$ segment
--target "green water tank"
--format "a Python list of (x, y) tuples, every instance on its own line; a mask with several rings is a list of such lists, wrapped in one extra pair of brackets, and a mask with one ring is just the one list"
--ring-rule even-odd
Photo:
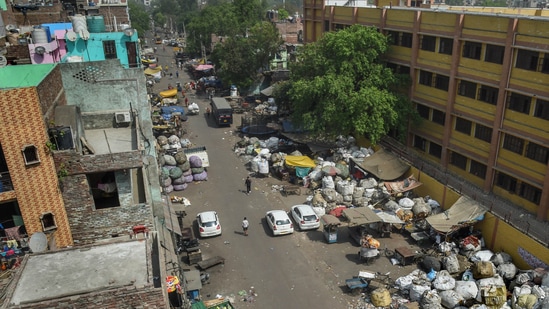
[(91, 33), (100, 33), (105, 32), (105, 24), (103, 16), (97, 15), (95, 16), (87, 16), (86, 20), (87, 20), (88, 31)]

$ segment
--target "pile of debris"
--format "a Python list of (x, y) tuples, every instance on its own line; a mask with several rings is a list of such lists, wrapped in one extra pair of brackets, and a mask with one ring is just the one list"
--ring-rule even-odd
[(167, 193), (174, 191), (181, 191), (186, 189), (189, 183), (196, 181), (203, 181), (207, 180), (207, 172), (203, 166), (202, 159), (198, 156), (192, 155), (188, 157), (184, 150), (184, 146), (188, 146), (192, 144), (186, 139), (179, 139), (177, 136), (173, 135), (168, 138), (160, 135), (157, 139), (157, 143), (164, 149), (164, 154), (159, 156), (161, 171), (161, 183), (163, 190)]

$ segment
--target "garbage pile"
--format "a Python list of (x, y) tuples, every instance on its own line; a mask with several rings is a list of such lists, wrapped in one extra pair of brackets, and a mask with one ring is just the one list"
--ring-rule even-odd
[(169, 193), (173, 191), (181, 191), (186, 189), (189, 183), (196, 181), (203, 181), (207, 180), (207, 172), (203, 166), (202, 168), (202, 161), (200, 157), (192, 155), (188, 157), (184, 152), (184, 147), (190, 146), (190, 142), (186, 139), (179, 139), (177, 136), (173, 135), (168, 138), (164, 136), (159, 136), (157, 139), (157, 143), (167, 152), (159, 156), (161, 169), (161, 184), (164, 192)]
[(522, 309), (549, 308), (549, 272), (544, 269), (521, 271), (513, 264), (509, 255), (503, 252), (495, 253), (487, 250), (479, 251), (468, 259), (459, 258), (455, 252), (441, 259), (440, 269), (417, 269), (405, 276), (396, 279), (393, 288), (397, 289), (397, 293), (391, 293), (388, 289), (380, 288), (362, 296), (366, 308), (386, 307), (397, 304), (397, 308), (407, 308), (406, 303), (415, 302), (421, 308), (433, 309), (446, 308), (507, 308)]

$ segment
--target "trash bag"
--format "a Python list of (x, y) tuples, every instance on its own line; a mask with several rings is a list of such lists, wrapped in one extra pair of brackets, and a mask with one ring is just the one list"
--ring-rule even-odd
[(173, 179), (172, 182), (173, 185), (177, 185), (181, 184), (186, 183), (185, 176), (181, 176), (181, 177)]
[(184, 163), (187, 162), (187, 155), (182, 151), (178, 151), (174, 156), (175, 159), (177, 164), (179, 165)]
[(176, 179), (182, 176), (182, 170), (176, 166), (177, 167), (172, 168), (169, 173), (170, 173), (170, 178), (175, 179)]
[(194, 168), (191, 168), (192, 174), (199, 174), (203, 172), (204, 172), (205, 169), (202, 167), (198, 167)]
[(174, 166), (178, 165), (174, 157), (170, 155), (164, 154), (166, 155), (163, 155), (165, 163), (165, 165)]
[(456, 281), (454, 291), (455, 291), (465, 300), (475, 299), (478, 293), (478, 287), (474, 281)]
[(410, 301), (414, 302), (418, 302), (422, 300), (423, 295), (426, 291), (430, 291), (431, 289), (429, 285), (425, 285), (413, 284), (412, 285), (409, 291), (409, 295)]
[(202, 159), (201, 161), (200, 157), (193, 155), (188, 158), (188, 160), (190, 163), (191, 168), (202, 167)]
[(332, 177), (330, 176), (324, 176), (322, 179), (322, 187), (326, 189), (335, 189), (335, 185)]
[(435, 257), (431, 256), (425, 256), (421, 262), (420, 265), (424, 271), (429, 271), (432, 269), (438, 272), (439, 271), (441, 270), (441, 264), (439, 260)]
[(179, 184), (173, 185), (173, 190), (176, 191), (181, 191), (185, 190), (188, 186), (188, 184), (186, 183), (182, 183), (184, 184)]
[(446, 308), (453, 308), (459, 305), (463, 300), (463, 299), (456, 291), (452, 290), (448, 290), (444, 291), (441, 291), (439, 294), (441, 298), (441, 304)]
[(186, 174), (190, 169), (191, 168), (190, 163), (191, 162), (187, 161), (183, 163), (176, 166), (178, 167), (182, 170), (185, 175), (186, 175)]
[(201, 173), (197, 174), (193, 174), (193, 177), (194, 181), (206, 181), (207, 179), (207, 173), (208, 172), (204, 171)]
[(455, 287), (455, 280), (450, 274), (447, 270), (440, 270), (442, 271), (438, 272), (436, 277), (432, 284), (434, 288), (435, 288), (440, 291), (449, 290), (453, 290)]

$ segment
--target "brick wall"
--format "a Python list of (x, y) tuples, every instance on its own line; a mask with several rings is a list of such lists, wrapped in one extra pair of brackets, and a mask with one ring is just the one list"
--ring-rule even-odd
[(8, 11), (0, 11), (2, 15), (5, 24), (24, 25), (39, 25), (45, 23), (67, 22), (69, 21), (65, 12), (62, 8), (62, 4), (54, 4), (51, 6), (39, 6), (39, 10), (28, 10), (26, 19), (21, 12), (8, 5)]
[[(18, 204), (29, 236), (36, 232), (42, 232), (40, 217), (42, 213), (49, 212), (54, 213), (58, 229), (53, 233), (56, 246), (63, 247), (72, 245), (72, 239), (61, 193), (58, 186), (57, 175), (54, 162), (45, 145), (48, 140), (40, 106), (37, 88), (31, 87), (0, 91), (0, 139), (16, 195)], [(40, 162), (32, 165), (26, 165), (21, 150), (26, 145), (32, 145), (36, 147)], [(61, 80), (56, 80), (52, 77), (50, 82), (60, 84)]]
[(116, 23), (119, 24), (129, 24), (129, 16), (127, 10), (127, 6), (103, 6), (99, 7), (99, 14), (104, 16), (106, 26), (111, 25), (112, 25), (114, 20), (112, 16), (116, 16)]
[(63, 86), (61, 82), (61, 72), (59, 66), (55, 66), (51, 73), (37, 86), (38, 93), (40, 106), (42, 114), (43, 115), (47, 125), (49, 125), (49, 119), (53, 119), (53, 114), (56, 106), (61, 106), (67, 104)]
[(143, 164), (141, 155), (139, 151), (101, 155), (82, 156), (72, 151), (61, 151), (53, 153), (57, 168), (63, 163), (69, 175), (63, 179), (63, 197), (73, 239), (76, 245), (90, 244), (102, 239), (111, 238), (113, 234), (124, 235), (129, 235), (132, 227), (136, 225), (147, 225), (151, 231), (153, 227), (152, 210), (148, 204), (138, 204), (124, 205), (102, 209), (96, 209), (86, 174), (114, 170), (142, 168)]

